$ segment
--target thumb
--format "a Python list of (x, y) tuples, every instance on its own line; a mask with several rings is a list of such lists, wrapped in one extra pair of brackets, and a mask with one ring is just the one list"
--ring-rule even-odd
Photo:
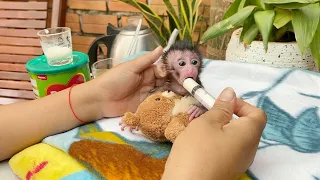
[(229, 87), (229, 88), (224, 89), (217, 99), (214, 105), (208, 112), (208, 119), (210, 119), (213, 123), (217, 123), (221, 125), (222, 126), (228, 123), (232, 118), (233, 113), (236, 106), (236, 99), (237, 101), (236, 95), (233, 89)]
[(131, 67), (135, 73), (139, 73), (149, 67), (159, 59), (159, 58), (162, 54), (162, 47), (160, 46), (153, 50), (153, 51), (136, 58), (133, 62), (134, 63), (130, 64)]

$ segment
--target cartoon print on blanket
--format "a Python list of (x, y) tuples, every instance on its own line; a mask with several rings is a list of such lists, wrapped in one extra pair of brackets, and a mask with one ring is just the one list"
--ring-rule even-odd
[[(268, 121), (262, 135), (260, 142), (256, 159), (248, 172), (249, 177), (252, 179), (320, 179), (320, 175), (319, 170), (320, 166), (319, 162), (320, 158), (320, 116), (318, 116), (320, 104), (320, 96), (298, 92), (297, 94), (313, 99), (319, 105), (304, 108), (296, 117), (294, 117), (284, 109), (276, 105), (267, 94), (269, 93), (289, 77), (289, 75), (295, 72), (294, 70), (289, 70), (272, 85), (264, 90), (260, 91), (252, 91), (244, 94), (239, 98), (246, 99), (257, 98), (257, 106), (263, 109), (266, 113), (268, 117)], [(264, 173), (259, 164), (268, 164), (268, 162), (272, 163), (273, 167), (263, 167), (268, 169), (267, 173)], [(287, 176), (283, 174), (286, 170), (280, 167), (291, 162), (291, 167), (287, 169)], [(303, 167), (303, 159), (307, 160), (308, 170)], [(288, 161), (293, 156), (297, 157), (297, 161), (292, 160)], [(293, 168), (304, 170), (298, 170), (296, 173), (292, 173)], [(265, 159), (263, 156), (259, 156), (260, 153), (265, 155)]]

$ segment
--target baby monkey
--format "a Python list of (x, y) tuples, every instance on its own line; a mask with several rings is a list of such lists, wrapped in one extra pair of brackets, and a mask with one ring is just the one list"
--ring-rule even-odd
[[(185, 40), (179, 40), (174, 43), (163, 55), (162, 60), (158, 65), (160, 66), (164, 66), (167, 71), (167, 81), (162, 89), (175, 92), (177, 94), (184, 96), (189, 95), (189, 92), (183, 87), (183, 83), (186, 78), (190, 78), (194, 79), (197, 83), (201, 85), (201, 82), (199, 76), (201, 72), (203, 65), (203, 59), (202, 54), (198, 48), (189, 41)], [(203, 114), (206, 110), (206, 108), (202, 106), (199, 107), (194, 105), (190, 108), (188, 112), (190, 116), (189, 120), (193, 120), (193, 119), (198, 117)]]
[[(190, 78), (194, 79), (197, 83), (201, 85), (201, 82), (199, 77), (203, 63), (203, 59), (202, 54), (199, 49), (190, 42), (186, 40), (181, 40), (175, 42), (163, 55), (161, 60), (156, 64), (159, 70), (165, 71), (166, 76), (166, 80), (165, 84), (161, 87), (154, 91), (171, 91), (182, 96), (190, 96), (189, 92), (183, 87), (183, 83), (186, 78)], [(203, 114), (207, 109), (201, 105), (197, 106), (192, 104), (188, 111), (190, 121), (198, 117)], [(122, 125), (122, 131), (127, 126), (121, 123), (119, 124)], [(130, 127), (130, 130), (139, 130), (134, 127)]]

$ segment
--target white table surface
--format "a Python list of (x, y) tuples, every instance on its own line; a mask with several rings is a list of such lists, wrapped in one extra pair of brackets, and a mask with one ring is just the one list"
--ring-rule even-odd
[(0, 164), (0, 177), (1, 177), (0, 179), (7, 180), (19, 180), (21, 179), (17, 177), (12, 171), (8, 163), (8, 161), (1, 161)]

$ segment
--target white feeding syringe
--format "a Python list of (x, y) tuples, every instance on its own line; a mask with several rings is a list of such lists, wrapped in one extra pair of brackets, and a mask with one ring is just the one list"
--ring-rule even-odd
[[(186, 78), (183, 83), (183, 87), (193, 96), (204, 106), (208, 109), (208, 110), (212, 108), (215, 102), (215, 98), (208, 93), (205, 89), (191, 78)], [(234, 114), (233, 115), (233, 119), (238, 119), (239, 117)]]

